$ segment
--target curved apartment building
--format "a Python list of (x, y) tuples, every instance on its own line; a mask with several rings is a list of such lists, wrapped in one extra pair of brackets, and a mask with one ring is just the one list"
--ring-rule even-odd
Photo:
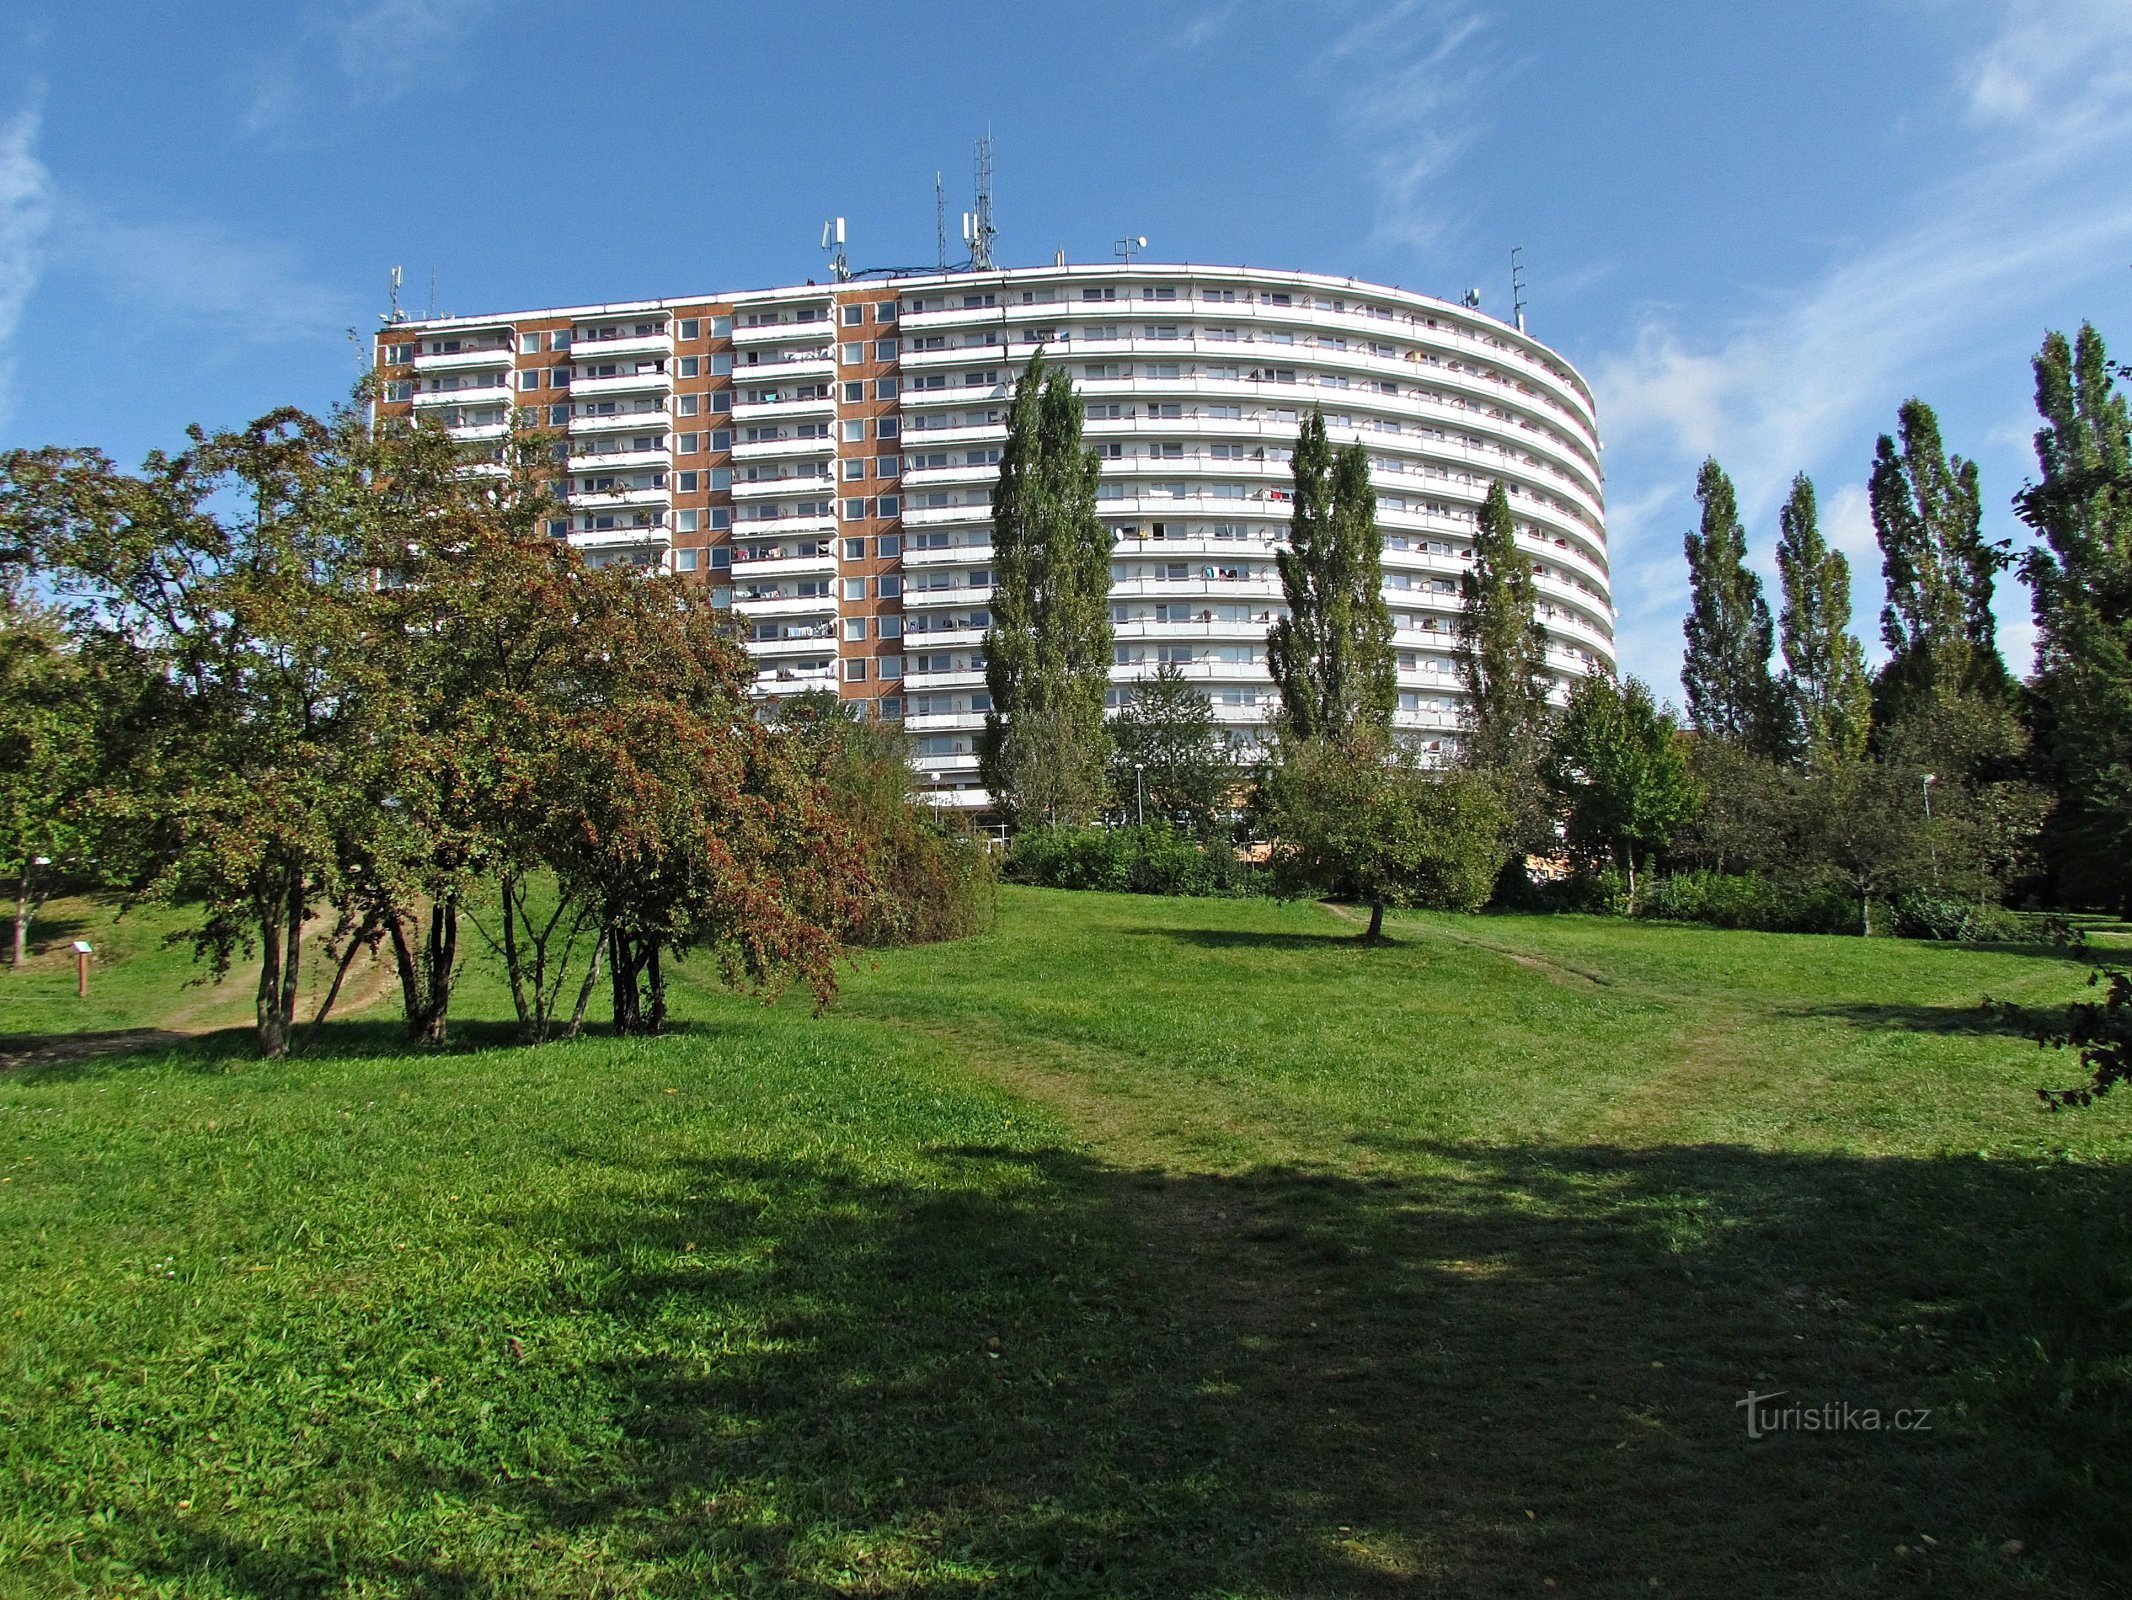
[(864, 714), (903, 721), (922, 777), (942, 803), (983, 806), (973, 747), (986, 709), (982, 640), (990, 619), (990, 501), (1012, 383), (1037, 348), (1068, 371), (1087, 404), (1087, 440), (1102, 458), (1101, 516), (1112, 531), (1113, 702), (1159, 663), (1175, 662), (1208, 693), (1220, 720), (1245, 744), (1263, 738), (1276, 705), (1265, 665), (1265, 631), (1283, 604), (1273, 554), (1288, 527), (1291, 449), (1308, 408), (1322, 406), (1335, 445), (1359, 439), (1371, 454), (1398, 657), (1398, 724), (1435, 749), (1455, 741), (1461, 697), (1452, 661), (1459, 595), (1476, 510), (1493, 482), (1503, 481), (1534, 571), (1550, 666), (1563, 684), (1614, 656), (1599, 440), (1590, 390), (1569, 363), (1519, 329), (1459, 304), (1344, 278), (1233, 268), (1135, 263), (963, 272), (533, 312), (388, 323), (377, 340), (385, 407), (431, 409), (467, 440), (501, 439), (511, 408), (566, 437), (566, 512), (549, 525), (597, 561), (656, 566), (713, 586), (757, 663), (760, 694), (832, 687)]

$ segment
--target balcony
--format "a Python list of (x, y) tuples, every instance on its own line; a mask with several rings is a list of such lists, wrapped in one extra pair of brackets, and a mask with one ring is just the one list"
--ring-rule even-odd
[[(776, 638), (743, 638), (740, 642), (751, 657), (768, 661), (834, 656), (836, 652), (834, 621), (811, 625), (787, 625), (787, 636)], [(747, 616), (759, 617), (764, 614), (758, 610), (751, 610)]]
[(749, 478), (736, 473), (731, 483), (731, 491), (737, 500), (770, 498), (817, 491), (827, 496), (834, 493), (835, 480), (826, 473), (792, 471), (772, 476)]
[(669, 453), (665, 448), (653, 450), (573, 451), (567, 464), (571, 474), (616, 472), (642, 468), (663, 469), (669, 465)]
[(673, 385), (672, 375), (667, 371), (652, 370), (601, 377), (579, 377), (574, 379), (570, 387), (572, 398), (590, 399), (627, 393), (670, 392)]
[(575, 547), (588, 553), (617, 550), (655, 549), (663, 551), (670, 547), (669, 531), (662, 525), (655, 523), (649, 526), (601, 530), (573, 531), (569, 536), (569, 542)]
[(513, 393), (506, 381), (484, 384), (472, 384), (462, 381), (458, 387), (438, 390), (416, 390), (410, 397), (416, 407), (424, 407), (469, 404), (510, 404)]
[(603, 339), (577, 334), (573, 338), (569, 353), (574, 362), (600, 362), (647, 358), (670, 358), (674, 351), (674, 341), (670, 331), (646, 335), (634, 334)]
[(649, 429), (664, 432), (669, 420), (662, 405), (639, 410), (618, 409), (610, 413), (587, 415), (572, 415), (568, 424), (568, 432), (572, 437), (641, 431)]
[(734, 390), (733, 415), (735, 419), (756, 422), (800, 418), (834, 414), (836, 403), (833, 392), (826, 389), (821, 394), (803, 398), (792, 395), (788, 389), (779, 388), (771, 391), (775, 398), (749, 399), (745, 390)]
[(501, 342), (493, 345), (461, 348), (436, 354), (418, 353), (413, 357), (412, 366), (416, 374), (427, 375), (506, 367), (513, 364), (514, 354), (509, 342)]
[(811, 456), (822, 457), (833, 455), (836, 448), (835, 439), (826, 436), (799, 438), (790, 430), (778, 430), (779, 436), (774, 438), (751, 440), (737, 440), (732, 447), (732, 455), (737, 464), (778, 458)]
[(745, 598), (736, 582), (732, 605), (736, 612), (755, 619), (767, 619), (834, 614), (838, 602), (832, 594), (811, 596), (779, 595), (756, 599)]
[[(752, 685), (754, 692), (767, 695), (782, 695), (827, 689), (833, 691), (838, 681), (834, 665), (822, 668), (773, 668), (756, 672)], [(809, 641), (817, 645), (823, 641)]]
[(666, 487), (627, 486), (593, 491), (570, 491), (567, 502), (573, 509), (588, 512), (616, 509), (664, 506), (669, 503), (670, 493)]
[(816, 314), (802, 318), (797, 307), (780, 313), (783, 320), (746, 327), (737, 316), (730, 334), (736, 348), (760, 347), (778, 342), (809, 338), (820, 344), (834, 341), (835, 329), (828, 304), (825, 300), (818, 305), (804, 308)]
[(819, 349), (764, 352), (754, 361), (735, 359), (732, 376), (736, 383), (767, 378), (792, 381), (811, 376), (831, 377), (835, 367), (835, 350), (826, 346)]
[(770, 547), (768, 553), (757, 555), (747, 554), (745, 546), (733, 545), (733, 576), (735, 582), (765, 582), (781, 577), (811, 576), (834, 573), (838, 564), (833, 545), (825, 542), (811, 547)]

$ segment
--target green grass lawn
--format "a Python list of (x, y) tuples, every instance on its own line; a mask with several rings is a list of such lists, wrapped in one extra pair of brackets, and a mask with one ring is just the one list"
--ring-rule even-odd
[[(1736, 933), (1565, 917), (1399, 918), (1395, 947), (1364, 951), (1323, 907), (1008, 891), (997, 935), (862, 962), (828, 1017), (720, 993), (706, 962), (684, 967), (673, 1038), (404, 1054), (380, 988), (307, 1059), (264, 1065), (230, 1032), (93, 1054), (28, 1054), (21, 1036), (242, 1021), (249, 985), (191, 991), (154, 915), (136, 919), (82, 1007), (56, 958), (0, 979), (0, 1086), (0, 1594), (190, 1596), (2119, 1594), (2131, 1548), (2131, 1103), (2049, 1116), (2030, 1092), (2071, 1072), (1986, 1019), (1983, 994), (2051, 1006), (2079, 993), (2085, 965), (2057, 954)], [(1747, 1392), (1881, 1414), (1880, 1431), (1746, 1433)], [(472, 970), (459, 1018), (477, 1042), (503, 1013), (493, 972)]]

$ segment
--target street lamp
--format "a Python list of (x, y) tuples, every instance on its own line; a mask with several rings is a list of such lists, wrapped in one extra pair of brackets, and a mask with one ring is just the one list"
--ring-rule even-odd
[(1144, 829), (1145, 822), (1144, 813), (1144, 794), (1142, 776), (1144, 769), (1143, 763), (1135, 761), (1134, 765), (1136, 790), (1136, 809), (1137, 825)]
[(1936, 774), (1928, 772), (1923, 775), (1922, 780), (1924, 815), (1927, 827), (1927, 838), (1934, 888), (1938, 887), (1936, 844), (1931, 833), (1931, 814), (1930, 801), (1931, 787), (1936, 780)]

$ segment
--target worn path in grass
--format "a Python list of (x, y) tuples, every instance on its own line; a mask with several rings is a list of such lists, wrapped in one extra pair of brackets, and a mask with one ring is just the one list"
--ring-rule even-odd
[[(2028, 1091), (2051, 1067), (1977, 1011), (1984, 992), (2044, 1005), (2077, 993), (2082, 966), (2053, 956), (1550, 919), (1398, 917), (1394, 946), (1364, 951), (1324, 908), (1009, 891), (996, 935), (860, 963), (830, 1017), (728, 997), (683, 968), (676, 1038), (403, 1056), (380, 1024), (348, 1022), (320, 1060), (259, 1065), (228, 1040), (0, 1073), (0, 1594), (357, 1595), (2110, 1595), (2126, 1558), (2124, 1236), (2127, 1114), (2045, 1118)], [(1929, 1417), (1926, 1428), (1748, 1437), (1737, 1402), (1748, 1391)], [(473, 1040), (498, 1013), (494, 974), (473, 967), (461, 1015)]]

